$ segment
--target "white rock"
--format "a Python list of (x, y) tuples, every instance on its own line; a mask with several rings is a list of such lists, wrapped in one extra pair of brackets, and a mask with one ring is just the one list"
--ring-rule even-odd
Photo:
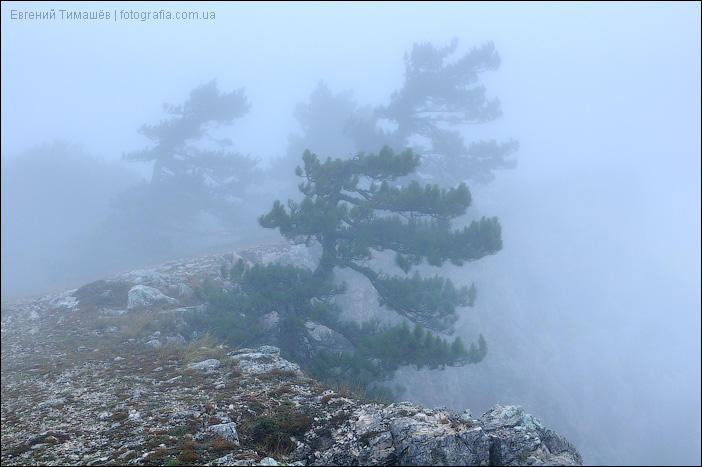
[(143, 285), (136, 285), (129, 290), (128, 295), (128, 303), (127, 308), (131, 310), (131, 309), (150, 306), (160, 303), (164, 303), (177, 304), (178, 302), (174, 299), (165, 295), (156, 288)]
[(184, 283), (180, 283), (179, 285), (178, 283), (178, 296), (181, 297), (188, 297), (192, 296), (194, 292), (192, 288), (188, 285)]
[(161, 345), (160, 341), (157, 339), (152, 339), (148, 341), (147, 340), (146, 344), (155, 348), (159, 348)]
[(291, 371), (299, 375), (303, 375), (298, 365), (279, 357), (280, 349), (272, 346), (262, 346), (257, 349), (245, 348), (229, 353), (230, 357), (237, 363), (239, 369), (245, 374), (252, 375), (266, 373), (274, 370)]
[(279, 315), (276, 311), (272, 311), (262, 316), (262, 322), (264, 331), (269, 331), (277, 327), (280, 320)]
[(216, 371), (220, 367), (221, 363), (218, 359), (208, 359), (203, 361), (189, 364), (188, 367), (189, 368), (201, 371), (210, 372)]
[(239, 443), (239, 439), (238, 434), (236, 430), (236, 424), (233, 422), (213, 425), (208, 428), (209, 432), (226, 440), (233, 442), (238, 445)]
[(51, 301), (51, 304), (54, 309), (67, 309), (72, 311), (76, 309), (79, 302), (77, 298), (71, 294), (75, 291), (73, 290), (64, 293), (58, 296), (58, 297)]
[(41, 403), (37, 405), (37, 409), (51, 408), (66, 404), (65, 403), (66, 399), (62, 397), (58, 398), (50, 399)]

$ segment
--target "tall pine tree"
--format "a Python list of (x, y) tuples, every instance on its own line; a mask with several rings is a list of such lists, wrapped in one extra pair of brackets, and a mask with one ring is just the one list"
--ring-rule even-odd
[[(475, 298), (475, 286), (455, 287), (451, 280), (440, 276), (422, 277), (411, 269), (425, 262), (438, 267), (448, 261), (458, 266), (498, 252), (502, 246), (500, 224), (496, 218), (482, 218), (461, 229), (451, 229), (451, 220), (466, 213), (471, 201), (470, 191), (464, 183), (447, 190), (434, 185), (421, 186), (416, 180), (400, 187), (395, 184), (396, 179), (412, 174), (419, 166), (419, 156), (408, 150), (398, 153), (386, 146), (377, 154), (361, 154), (349, 159), (327, 159), (323, 162), (308, 150), (303, 154), (304, 168), (298, 167), (296, 172), (303, 180), (299, 187), (304, 196), (301, 201), (275, 202), (271, 210), (258, 220), (263, 227), (278, 229), (283, 236), (296, 243), (318, 242), (322, 249), (321, 259), (307, 280), (326, 285), (319, 290), (329, 291), (335, 268), (348, 268), (366, 277), (375, 289), (382, 304), (406, 318), (404, 325), (385, 327), (370, 323), (360, 326), (336, 321), (330, 313), (325, 323), (353, 343), (356, 349), (354, 356), (320, 354), (314, 364), (327, 370), (334, 366), (336, 375), (365, 384), (388, 377), (401, 365), (431, 366), (458, 365), (479, 362), (486, 354), (486, 343), (482, 337), (467, 350), (458, 338), (452, 344), (437, 336), (437, 332), (449, 331), (458, 317), (457, 308), (472, 305)], [(395, 251), (395, 261), (406, 274), (393, 276), (374, 270), (373, 263), (374, 253), (385, 250)], [(246, 283), (251, 269), (238, 275)], [(416, 323), (411, 331), (407, 322)]]

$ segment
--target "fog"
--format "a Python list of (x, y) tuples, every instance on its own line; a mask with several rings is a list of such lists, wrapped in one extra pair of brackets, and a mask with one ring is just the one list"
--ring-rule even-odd
[[(298, 110), (322, 80), (332, 94), (346, 94), (360, 110), (386, 104), (403, 82), (404, 56), (415, 43), (430, 42), (441, 48), (457, 38), (459, 55), (491, 40), (500, 58), (499, 68), (479, 75), (488, 97), (500, 100), (502, 117), (462, 129), (466, 140), (493, 138), (519, 141), (515, 168), (496, 171), (492, 182), (470, 184), (474, 202), (467, 217), (498, 216), (502, 226), (503, 250), (463, 268), (445, 267), (456, 280), (474, 279), (479, 291), (477, 306), (466, 311), (456, 330), (471, 339), (482, 332), (491, 350), (483, 363), (438, 371), (402, 369), (396, 382), (406, 388), (403, 399), (481, 412), (496, 403), (519, 404), (574, 443), (588, 464), (700, 464), (700, 3), (320, 3), (156, 4), (142, 3), (92, 4), (15, 2), (2, 4), (2, 301), (66, 289), (127, 269), (144, 267), (166, 259), (282, 239), (255, 223), (275, 199), (299, 196), (281, 181), (275, 168), (296, 144), (329, 144), (304, 138)], [(259, 162), (246, 192), (234, 195), (232, 218), (224, 222), (199, 212), (192, 231), (155, 236), (150, 223), (177, 215), (128, 200), (148, 190), (153, 165), (125, 160), (122, 156), (153, 146), (138, 128), (166, 119), (163, 104), (182, 105), (194, 89), (214, 80), (221, 93), (243, 90), (251, 110), (211, 133), (232, 141), (229, 151)], [(58, 9), (75, 11), (184, 10), (215, 12), (213, 20), (62, 20)], [(56, 20), (13, 19), (11, 11), (48, 11), (55, 8)], [(143, 211), (119, 210), (124, 205), (145, 207)], [(174, 212), (184, 202), (173, 194)]]

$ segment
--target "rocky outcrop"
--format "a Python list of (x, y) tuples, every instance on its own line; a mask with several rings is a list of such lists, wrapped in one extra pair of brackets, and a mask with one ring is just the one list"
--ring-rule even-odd
[(236, 424), (232, 422), (212, 425), (207, 430), (214, 436), (234, 443), (238, 445), (239, 443), (239, 439), (238, 434), (236, 430)]
[(299, 366), (280, 357), (280, 349), (272, 346), (262, 346), (257, 349), (252, 349), (246, 348), (237, 350), (228, 354), (231, 359), (242, 373), (246, 375), (258, 375), (268, 373), (275, 371), (282, 372), (291, 372), (298, 375), (302, 374)]
[[(444, 408), (427, 409), (408, 402), (390, 404), (372, 403), (347, 390), (332, 390), (305, 376), (298, 365), (281, 358), (279, 348), (267, 345), (237, 350), (210, 343), (205, 339), (189, 345), (182, 336), (182, 314), (202, 312), (204, 304), (196, 302), (189, 284), (205, 276), (216, 282), (222, 264), (231, 265), (238, 257), (269, 262), (279, 253), (260, 248), (234, 255), (168, 263), (152, 270), (137, 271), (87, 285), (64, 294), (2, 304), (2, 465), (98, 465), (107, 463), (120, 465), (187, 464), (229, 465), (447, 465), (581, 465), (581, 456), (568, 441), (516, 406), (495, 406), (479, 418)], [(332, 330), (312, 320), (305, 323), (308, 345), (333, 351), (348, 349), (350, 344)], [(293, 249), (286, 258), (293, 262), (306, 258), (302, 249)], [(272, 313), (266, 321), (271, 333), (276, 331), (280, 318)]]
[(306, 342), (311, 348), (310, 353), (318, 350), (323, 349), (332, 353), (343, 352), (353, 352), (354, 348), (353, 344), (345, 337), (341, 334), (319, 323), (312, 321), (305, 321), (305, 327), (307, 334)]
[(189, 364), (188, 368), (209, 373), (216, 371), (220, 367), (221, 363), (218, 359), (208, 359), (203, 361)]
[(580, 465), (583, 461), (575, 448), (563, 438), (547, 429), (521, 408), (514, 406), (496, 406), (478, 419), (446, 409), (426, 409), (407, 402), (385, 406), (375, 404), (355, 405), (344, 399), (332, 414), (332, 418), (342, 416), (347, 421), (330, 429), (325, 420), (317, 425), (307, 435), (293, 457), (302, 457), (308, 465)]
[(179, 304), (177, 300), (167, 296), (157, 289), (153, 287), (142, 285), (136, 285), (129, 290), (128, 294), (127, 309), (131, 309), (148, 307), (164, 303), (175, 305)]

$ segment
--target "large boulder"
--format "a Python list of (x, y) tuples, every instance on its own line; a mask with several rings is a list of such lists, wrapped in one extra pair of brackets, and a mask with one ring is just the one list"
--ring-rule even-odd
[(275, 370), (280, 371), (287, 371), (302, 375), (300, 368), (297, 364), (288, 361), (280, 357), (280, 349), (272, 346), (262, 346), (256, 349), (248, 348), (240, 349), (229, 353), (230, 358), (235, 362), (239, 370), (245, 375), (256, 375), (270, 372)]
[(236, 428), (236, 424), (233, 422), (211, 425), (207, 430), (213, 435), (234, 443), (239, 445), (239, 437)]

